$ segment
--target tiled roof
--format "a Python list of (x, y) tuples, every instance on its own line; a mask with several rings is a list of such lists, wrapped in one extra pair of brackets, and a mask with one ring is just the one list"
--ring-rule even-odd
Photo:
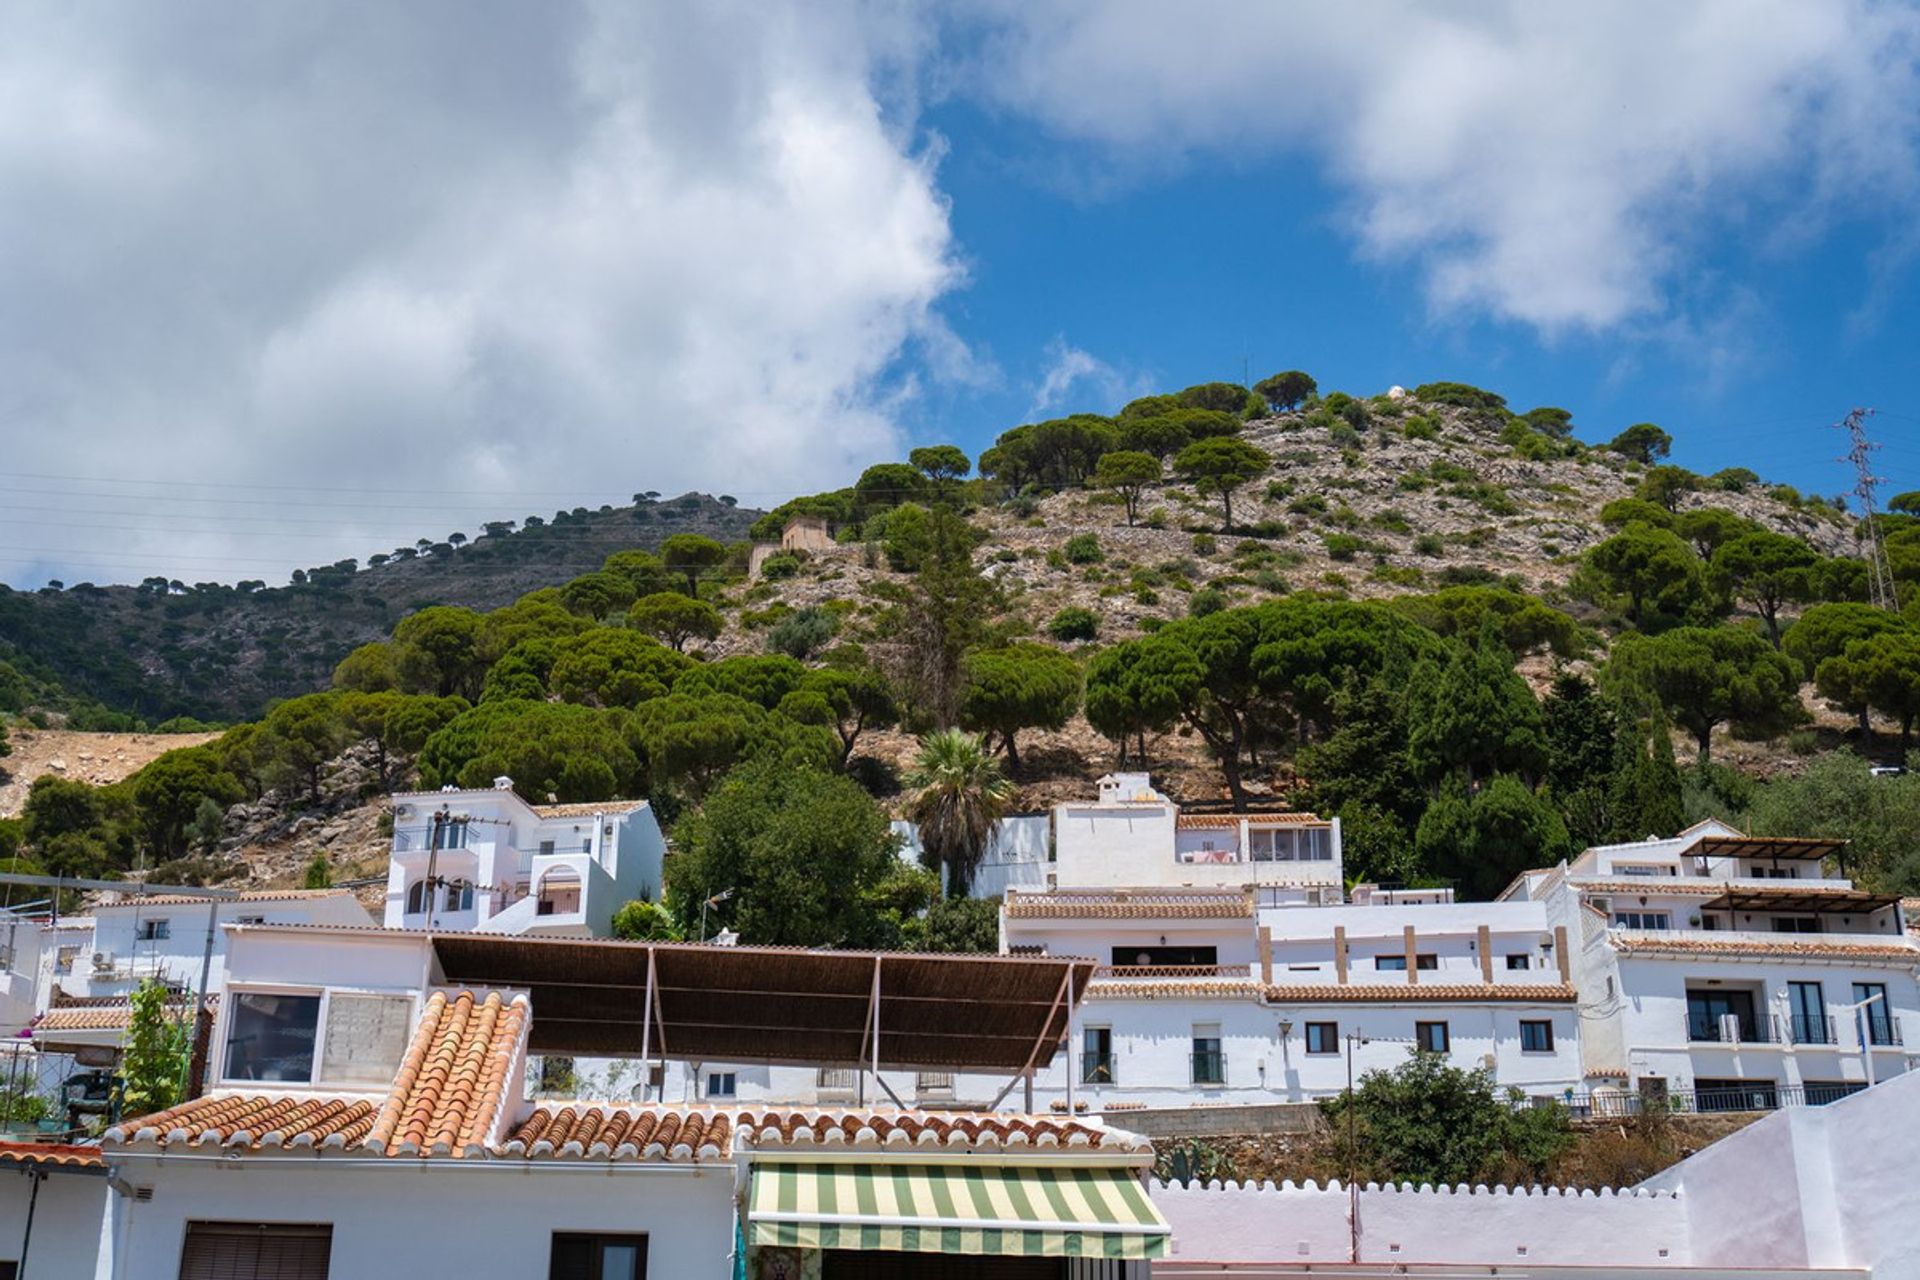
[(1578, 997), (1575, 989), (1569, 984), (1518, 985), (1514, 984), (1456, 984), (1434, 983), (1402, 984), (1375, 983), (1274, 986), (1265, 989), (1269, 1003), (1293, 1003), (1516, 1002), (1572, 1002)]
[(1144, 1150), (1146, 1141), (1130, 1133), (1051, 1116), (1007, 1114), (982, 1115), (883, 1110), (785, 1109), (776, 1111), (742, 1112), (737, 1118), (737, 1142), (755, 1149), (815, 1149), (838, 1146), (933, 1147), (1050, 1147)]
[(1086, 999), (1124, 999), (1157, 998), (1165, 996), (1203, 998), (1258, 998), (1263, 990), (1261, 984), (1250, 979), (1147, 980), (1099, 979), (1088, 984), (1084, 994)]
[(684, 1161), (723, 1158), (731, 1153), (734, 1120), (728, 1113), (666, 1108), (584, 1104), (537, 1108), (495, 1150), (496, 1154), (512, 1157)]
[(277, 889), (241, 891), (235, 897), (214, 899), (185, 894), (156, 894), (150, 895), (128, 894), (120, 901), (98, 904), (96, 910), (141, 906), (216, 905), (298, 901), (351, 897), (351, 890), (329, 888), (325, 889)]
[(644, 800), (611, 800), (600, 802), (589, 802), (530, 806), (535, 813), (544, 819), (556, 819), (604, 814), (611, 815), (622, 815), (638, 810), (648, 803)]
[(350, 1149), (359, 1146), (371, 1129), (375, 1115), (375, 1102), (365, 1098), (317, 1097), (282, 1095), (277, 1097), (222, 1094), (195, 1099), (171, 1109), (109, 1128), (101, 1137), (106, 1145), (152, 1142), (165, 1147), (194, 1145), (256, 1150), (264, 1148)]
[(76, 1168), (104, 1168), (105, 1161), (98, 1147), (56, 1143), (0, 1142), (0, 1164), (9, 1163), (21, 1165), (51, 1165)]
[(1050, 918), (1241, 919), (1255, 916), (1253, 896), (1242, 890), (1180, 892), (1164, 890), (1137, 892), (1118, 890), (1076, 890), (1035, 893), (1008, 892), (1004, 903), (1008, 918)]
[(1588, 1069), (1584, 1074), (1584, 1078), (1593, 1079), (1628, 1079), (1630, 1073), (1624, 1069), (1602, 1068)]
[(527, 1021), (526, 998), (435, 992), (429, 999), (392, 1086), (385, 1096), (246, 1095), (227, 1092), (200, 1098), (156, 1115), (127, 1121), (106, 1131), (102, 1140), (111, 1145), (148, 1141), (165, 1146), (206, 1144), (248, 1150), (279, 1148), (359, 1149), (392, 1155), (482, 1155), (502, 1102), (514, 1061), (522, 1052)]
[(1781, 880), (1763, 884), (1747, 884), (1731, 887), (1724, 882), (1702, 877), (1628, 877), (1621, 879), (1577, 880), (1571, 881), (1580, 892), (1653, 896), (1685, 896), (1718, 897), (1731, 892), (1744, 896), (1794, 898), (1832, 897), (1845, 898), (1860, 896), (1863, 891), (1849, 886), (1815, 881)]
[(1183, 829), (1236, 829), (1243, 820), (1244, 815), (1234, 814), (1191, 814), (1181, 813), (1176, 820), (1176, 827)]
[(528, 1005), (524, 995), (509, 1000), (494, 992), (479, 1000), (468, 990), (449, 996), (437, 991), (429, 999), (392, 1088), (367, 1139), (368, 1149), (403, 1155), (423, 1152), (462, 1155), (481, 1150), (497, 1115), (504, 1086), (526, 1029)]
[(1177, 827), (1184, 829), (1234, 829), (1244, 822), (1256, 827), (1293, 826), (1327, 826), (1330, 822), (1316, 814), (1300, 812), (1257, 812), (1253, 813), (1207, 814), (1180, 813), (1176, 820)]
[[(130, 1024), (132, 1011), (131, 1001), (125, 998), (85, 999), (51, 1008), (34, 1019), (30, 1025), (35, 1034), (96, 1030), (123, 1030)], [(169, 1013), (185, 1017), (190, 1011), (194, 1002), (190, 999), (185, 1001), (170, 1001), (167, 1007)], [(209, 1013), (217, 1006), (218, 994), (212, 994), (207, 997)]]
[(1778, 939), (1715, 938), (1710, 934), (1642, 933), (1615, 931), (1608, 935), (1613, 948), (1622, 953), (1675, 953), (1737, 956), (1828, 957), (1898, 960), (1920, 965), (1920, 946), (1904, 940), (1838, 942), (1813, 940), (1803, 935), (1781, 934)]

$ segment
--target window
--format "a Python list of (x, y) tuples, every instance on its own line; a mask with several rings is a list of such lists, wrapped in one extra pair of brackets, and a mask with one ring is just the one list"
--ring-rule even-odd
[(438, 850), (464, 849), (467, 844), (468, 820), (463, 818), (451, 820), (436, 819), (432, 832), (431, 848)]
[(1554, 1047), (1553, 1027), (1550, 1020), (1522, 1020), (1519, 1024), (1521, 1048), (1523, 1052), (1552, 1052)]
[(1306, 1052), (1310, 1054), (1336, 1054), (1340, 1052), (1338, 1022), (1311, 1022), (1306, 1025)]
[(1376, 971), (1391, 971), (1402, 972), (1406, 970), (1406, 961), (1404, 955), (1375, 956), (1374, 964)]
[(706, 1096), (710, 1098), (731, 1098), (737, 1095), (737, 1075), (733, 1072), (712, 1072), (707, 1075)]
[(1219, 1085), (1224, 1083), (1224, 1057), (1219, 1024), (1195, 1024), (1192, 1033), (1192, 1083), (1202, 1085)]
[(1217, 964), (1217, 946), (1116, 946), (1111, 949), (1111, 962), (1114, 967), (1164, 966), (1213, 966)]
[(230, 1012), (225, 1075), (227, 1079), (307, 1083), (313, 1080), (314, 1053), (321, 1003), (321, 996), (243, 991), (229, 992)]
[(412, 996), (330, 993), (326, 1002), (324, 1041), (321, 1056), (320, 1079), (343, 1084), (385, 1085), (391, 1082), (403, 1058), (411, 1035), (414, 1003)]
[(1641, 930), (1667, 930), (1671, 928), (1671, 920), (1670, 913), (1662, 911), (1620, 911), (1613, 914), (1613, 924), (1618, 927)]
[(551, 840), (541, 840), (538, 846), (538, 852), (540, 856), (552, 856), (555, 852), (555, 841)]
[(1822, 984), (1816, 981), (1788, 982), (1791, 1040), (1797, 1044), (1829, 1044), (1833, 1042), (1829, 1021), (1826, 1016)]
[(1422, 1051), (1443, 1054), (1449, 1053), (1450, 1047), (1450, 1037), (1447, 1023), (1443, 1021), (1416, 1022), (1416, 1045)]
[(1430, 971), (1437, 970), (1437, 954), (1417, 954), (1416, 959), (1416, 969), (1420, 971)]
[(266, 920), (264, 915), (254, 914), (256, 915), (243, 915), (236, 917), (235, 923), (241, 925), (261, 925), (265, 924)]
[(821, 1068), (817, 1070), (816, 1089), (821, 1094), (852, 1094), (856, 1089), (857, 1083), (855, 1070), (848, 1068)]
[(1872, 1001), (1861, 1006), (1856, 1016), (1864, 1020), (1869, 1044), (1879, 1046), (1895, 1045), (1899, 1042), (1891, 1010), (1887, 1004), (1885, 983), (1853, 983), (1852, 990), (1854, 1003)]
[(168, 940), (171, 936), (169, 919), (163, 917), (141, 920), (136, 936), (142, 941)]
[(249, 1223), (188, 1221), (180, 1266), (180, 1280), (232, 1280), (236, 1278), (273, 1277), (288, 1280), (327, 1280), (332, 1228), (330, 1224)]
[(555, 1232), (550, 1257), (549, 1280), (641, 1280), (646, 1275), (647, 1237), (643, 1235), (607, 1235), (583, 1233)]
[(590, 834), (589, 836), (583, 838), (581, 842), (581, 853), (590, 855), (592, 852), (592, 838)]
[(428, 910), (429, 883), (423, 880), (414, 882), (407, 890), (405, 913), (411, 915), (424, 914)]
[(1733, 989), (1687, 991), (1689, 1039), (1696, 1042), (1718, 1042), (1734, 1040), (1751, 1043), (1761, 1041), (1761, 1028), (1755, 1016), (1755, 1002), (1751, 991)]
[(1513, 953), (1505, 956), (1505, 966), (1508, 971), (1530, 970), (1531, 966), (1531, 956), (1523, 953)]
[(1115, 1083), (1116, 1077), (1111, 1028), (1102, 1026), (1083, 1026), (1082, 1040), (1081, 1083), (1090, 1085)]
[(955, 1093), (955, 1076), (949, 1072), (920, 1072), (916, 1075), (915, 1086), (917, 1098), (952, 1099)]
[(1639, 864), (1625, 864), (1616, 866), (1615, 870), (1620, 874), (1628, 876), (1673, 876), (1678, 874), (1678, 868), (1674, 866)]
[(1808, 934), (1821, 932), (1818, 917), (1806, 916), (1781, 917), (1777, 916), (1772, 919), (1772, 931), (1786, 933), (1799, 933)]
[(452, 912), (472, 910), (474, 905), (474, 888), (470, 882), (460, 881), (447, 884), (445, 892), (445, 910)]

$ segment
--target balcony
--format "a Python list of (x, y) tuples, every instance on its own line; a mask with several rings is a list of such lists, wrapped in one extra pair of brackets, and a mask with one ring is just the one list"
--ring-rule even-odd
[(1714, 1014), (1690, 1010), (1687, 1021), (1689, 1041), (1698, 1043), (1742, 1044), (1774, 1044), (1779, 1042), (1779, 1037), (1767, 1019), (1727, 1014)]
[(1901, 1046), (1903, 1042), (1899, 1028), (1891, 1017), (1885, 1015), (1878, 1017), (1869, 1017), (1866, 1022), (1868, 1043), (1874, 1047)]
[(1139, 965), (1099, 966), (1094, 973), (1094, 981), (1171, 981), (1244, 980), (1252, 978), (1252, 966), (1248, 964), (1217, 965)]
[(1833, 1020), (1823, 1015), (1793, 1015), (1789, 1020), (1789, 1033), (1792, 1043), (1799, 1045), (1832, 1045), (1838, 1043)]

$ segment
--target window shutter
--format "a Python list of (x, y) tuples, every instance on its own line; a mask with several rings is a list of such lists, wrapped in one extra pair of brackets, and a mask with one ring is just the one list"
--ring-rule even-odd
[(327, 1224), (272, 1224), (189, 1222), (180, 1270), (181, 1280), (327, 1280), (332, 1228)]

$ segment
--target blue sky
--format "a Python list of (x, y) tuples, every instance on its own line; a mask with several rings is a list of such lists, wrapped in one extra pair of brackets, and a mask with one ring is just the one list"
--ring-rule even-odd
[(1651, 419), (1677, 436), (1675, 460), (1703, 471), (1736, 464), (1829, 496), (1851, 485), (1831, 423), (1855, 403), (1880, 407), (1881, 469), (1897, 487), (1920, 487), (1916, 277), (1920, 240), (1920, 6), (1913, 0), (1483, 0), (1220, 0), (1173, 6), (1161, 0), (721, 0), (699, 5), (340, 0), (323, 8), (108, 0), (89, 6), (13, 6), (0, 21), (0, 494), (0, 582), (260, 579), (530, 514), (700, 488), (758, 505), (837, 485), (921, 442), (954, 441), (976, 453), (1008, 426), (1058, 412), (1113, 409), (1134, 393), (1297, 366), (1355, 394), (1447, 378), (1570, 409), (1585, 439)]

